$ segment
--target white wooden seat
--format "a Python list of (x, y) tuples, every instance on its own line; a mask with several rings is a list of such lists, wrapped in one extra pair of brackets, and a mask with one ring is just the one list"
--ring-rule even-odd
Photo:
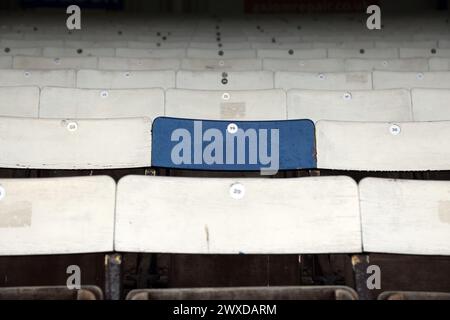
[[(153, 252), (209, 254), (263, 254), (361, 252), (360, 223), (358, 204), (358, 192), (356, 183), (348, 177), (334, 177), (279, 179), (180, 178), (162, 177), (128, 176), (119, 181), (117, 194), (116, 217), (115, 250), (126, 252)], [(238, 187), (245, 192), (236, 197), (232, 191)]]
[(0, 243), (0, 255), (23, 255), (66, 254), (104, 252), (113, 251), (115, 196), (116, 185), (113, 179), (103, 176), (90, 177), (9, 179), (0, 179)]
[(79, 120), (41, 119), (0, 117), (0, 167), (9, 168), (60, 169), (101, 169), (143, 167), (150, 165), (151, 153), (151, 121), (146, 118), (95, 120)]
[(43, 57), (60, 58), (75, 57), (104, 56), (111, 57), (115, 56), (115, 49), (113, 48), (56, 48), (43, 48)]
[(259, 58), (265, 58), (286, 59), (327, 59), (327, 50), (323, 49), (258, 49), (257, 52)]
[(151, 88), (162, 88), (166, 89), (175, 87), (175, 72), (167, 70), (165, 71), (109, 71), (87, 70), (79, 70), (77, 73), (77, 88), (106, 89), (128, 89)]
[(42, 54), (43, 49), (41, 48), (17, 48), (1, 47), (0, 50), (0, 56), (16, 56), (20, 55), (27, 56), (41, 56)]
[(450, 255), (450, 181), (427, 181), (365, 178), (360, 182), (360, 194), (361, 212), (364, 252), (420, 255)]
[(274, 89), (270, 90), (234, 91), (210, 91), (171, 89), (166, 92), (166, 104), (165, 108), (166, 116), (181, 118), (221, 120), (282, 120), (286, 119), (286, 96), (283, 90), (278, 90)]
[(293, 59), (263, 59), (263, 66), (264, 70), (275, 71), (309, 72), (345, 72), (345, 66), (344, 59), (303, 59), (299, 60)]
[(275, 88), (281, 88), (285, 90), (294, 89), (323, 90), (368, 90), (372, 89), (372, 78), (370, 73), (361, 72), (345, 73), (317, 73), (295, 72), (275, 72)]
[(416, 48), (401, 48), (400, 51), (400, 58), (426, 58), (437, 57), (450, 58), (450, 49), (434, 48), (426, 48), (422, 49)]
[(394, 48), (389, 48), (383, 49), (377, 48), (371, 49), (373, 48), (349, 49), (341, 49), (338, 48), (334, 49), (328, 49), (328, 58), (355, 58), (378, 59), (394, 59), (399, 58), (399, 53), (398, 49)]
[(438, 44), (437, 45), (437, 41), (432, 40), (414, 41), (406, 41), (384, 40), (378, 40), (376, 41), (375, 42), (375, 47), (378, 48), (401, 48), (422, 49), (427, 49), (436, 48)]
[(76, 49), (93, 48), (117, 48), (126, 47), (130, 44), (128, 43), (130, 42), (122, 40), (114, 41), (97, 41), (75, 40), (68, 40), (66, 39), (63, 46), (58, 46), (46, 45), (46, 47), (60, 47)]
[(96, 69), (98, 64), (96, 57), (75, 57), (59, 58), (37, 57), (15, 56), (13, 62), (13, 69), (45, 69), (49, 70), (64, 69)]
[(411, 93), (413, 104), (413, 113), (415, 121), (441, 121), (443, 120), (450, 121), (450, 109), (449, 105), (450, 97), (450, 90), (446, 89), (413, 89)]
[(135, 89), (113, 90), (85, 89), (65, 88), (47, 87), (42, 89), (40, 99), (39, 117), (44, 118), (62, 118), (81, 119), (104, 118), (108, 119), (117, 118), (146, 117), (152, 119), (164, 115), (164, 90), (159, 88), (151, 89)]
[(429, 70), (429, 64), (427, 59), (419, 58), (412, 58), (408, 59), (347, 59), (345, 62), (345, 70), (354, 72), (361, 71), (372, 71), (376, 70), (402, 72), (400, 71), (411, 72), (425, 72)]
[(450, 58), (431, 58), (430, 60), (429, 58), (429, 63), (430, 71), (450, 71)]
[(382, 89), (405, 88), (409, 89), (412, 88), (433, 88), (437, 89), (442, 88), (450, 88), (450, 72), (425, 72), (421, 73), (415, 72), (393, 72), (375, 71), (373, 74), (373, 83), (374, 89)]
[(227, 59), (247, 59), (256, 58), (256, 51), (252, 49), (224, 49), (220, 48), (216, 49), (207, 49), (187, 48), (186, 58), (207, 59), (215, 59), (213, 58), (220, 59), (222, 58)]
[(317, 163), (318, 168), (326, 169), (345, 170), (386, 171), (409, 171), (450, 170), (450, 122), (443, 121), (439, 122), (354, 122), (320, 121), (316, 123)]
[(39, 95), (40, 91), (38, 87), (0, 87), (0, 116), (19, 117), (25, 117), (34, 118), (38, 117), (39, 107)]
[(116, 48), (116, 57), (131, 58), (169, 58), (176, 59), (184, 58), (186, 55), (186, 49), (144, 49), (122, 48)]
[(63, 47), (64, 45), (64, 41), (62, 40), (35, 40), (13, 39), (1, 39), (0, 42), (0, 47), (5, 47), (17, 49), (22, 48), (33, 48), (54, 47)]
[(181, 69), (191, 71), (221, 70), (228, 71), (255, 71), (262, 70), (262, 61), (259, 59), (183, 59), (181, 62)]
[(396, 89), (392, 90), (344, 91), (289, 90), (287, 94), (288, 112), (288, 119), (310, 119), (314, 121), (322, 120), (345, 121), (412, 121), (412, 111), (410, 94), (408, 90)]
[(35, 70), (3, 69), (0, 72), (0, 86), (37, 86), (41, 87), (48, 86), (74, 87), (76, 80), (75, 70)]
[(228, 72), (214, 71), (177, 71), (176, 88), (184, 89), (205, 90), (247, 90), (270, 89), (274, 89), (273, 73), (268, 71), (232, 71)]
[(159, 70), (178, 70), (180, 67), (180, 59), (152, 58), (127, 58), (105, 57), (98, 57), (98, 70), (108, 70), (121, 71), (128, 70), (132, 71)]
[(0, 56), (0, 69), (11, 69), (13, 65), (13, 57), (11, 56)]

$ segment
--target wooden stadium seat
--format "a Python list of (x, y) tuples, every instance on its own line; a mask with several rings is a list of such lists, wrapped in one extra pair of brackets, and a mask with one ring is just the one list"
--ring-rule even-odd
[(103, 300), (103, 292), (99, 287), (93, 286), (82, 286), (82, 288), (73, 290), (69, 289), (65, 286), (43, 286), (41, 287), (4, 287), (0, 288), (0, 300)]
[(15, 56), (13, 62), (13, 69), (24, 69), (28, 70), (33, 69), (45, 69), (49, 70), (66, 69), (97, 69), (98, 65), (97, 58), (95, 57), (69, 57), (59, 58), (37, 57)]
[(263, 66), (264, 70), (275, 71), (284, 71), (307, 72), (345, 72), (345, 64), (343, 59), (303, 59), (299, 60), (295, 59), (263, 59)]
[(199, 288), (167, 289), (140, 289), (132, 290), (127, 296), (126, 300), (357, 300), (357, 295), (352, 288), (341, 286), (303, 286), (272, 287), (250, 287), (228, 288)]
[(405, 88), (409, 89), (414, 88), (419, 88), (450, 89), (450, 72), (425, 72), (421, 73), (415, 72), (391, 72), (375, 71), (373, 74), (373, 83), (374, 89), (384, 89)]
[(180, 67), (180, 59), (153, 58), (127, 58), (105, 57), (98, 57), (98, 70), (105, 70), (122, 71), (127, 70), (131, 71), (136, 70), (136, 71), (155, 70), (178, 70)]
[(214, 71), (177, 71), (176, 88), (183, 89), (206, 90), (247, 90), (274, 89), (274, 84), (273, 73), (269, 71), (232, 71), (228, 72)]
[(314, 124), (309, 120), (273, 121), (234, 121), (198, 120), (163, 117), (154, 120), (152, 130), (152, 166), (161, 168), (218, 171), (259, 171), (264, 175), (274, 175), (280, 170), (289, 170), (312, 169), (316, 168)]
[(0, 56), (0, 68), (3, 69), (11, 69), (13, 64), (13, 57), (11, 56)]
[(181, 62), (181, 69), (189, 71), (203, 71), (212, 70), (235, 71), (257, 71), (262, 70), (262, 61), (259, 59), (183, 59)]
[[(228, 42), (222, 43), (221, 49), (222, 48), (225, 50), (245, 50), (252, 49), (250, 43), (245, 41), (241, 41), (243, 42)], [(187, 45), (191, 48), (196, 49), (216, 49), (218, 46), (217, 42), (213, 41), (204, 41), (200, 42), (196, 41), (192, 41)]]
[(39, 95), (40, 91), (38, 87), (0, 87), (0, 116), (21, 117), (28, 117), (33, 118), (38, 117), (39, 107)]
[(161, 88), (166, 89), (175, 87), (175, 72), (170, 70), (158, 71), (109, 71), (87, 70), (79, 70), (77, 73), (77, 88), (94, 89), (134, 89)]
[(178, 59), (186, 57), (186, 49), (144, 49), (122, 48), (116, 48), (116, 57), (129, 58), (176, 58)]
[(75, 57), (87, 57), (92, 56), (96, 57), (99, 56), (114, 57), (116, 49), (112, 48), (55, 48), (51, 48), (45, 47), (47, 48), (43, 48), (43, 56), (46, 57), (56, 58)]
[(2, 69), (0, 72), (0, 87), (13, 86), (36, 86), (40, 87), (49, 86), (74, 87), (76, 82), (76, 74), (74, 70), (34, 70)]
[(16, 118), (0, 117), (0, 149), (4, 151), (0, 152), (0, 167), (6, 168), (65, 169), (104, 169), (142, 167), (150, 166), (151, 152), (151, 121), (146, 118), (94, 120), (73, 120)]
[(448, 137), (450, 133), (450, 122), (443, 121), (439, 122), (354, 122), (320, 121), (316, 123), (316, 135), (318, 168), (340, 170), (393, 171), (409, 171), (450, 170), (450, 141)]
[(43, 118), (78, 119), (84, 119), (107, 118), (105, 119), (120, 118), (145, 117), (152, 119), (164, 115), (164, 89), (135, 89), (113, 90), (85, 89), (46, 87), (41, 90), (39, 113), (39, 117)]
[(429, 64), (427, 59), (419, 58), (412, 58), (410, 59), (347, 59), (345, 62), (345, 70), (349, 72), (373, 71), (377, 70), (384, 71), (392, 71), (399, 72), (403, 71), (408, 72), (408, 71), (415, 72), (425, 72), (429, 70)]
[(437, 41), (432, 40), (416, 41), (406, 41), (382, 40), (378, 40), (376, 41), (375, 42), (375, 47), (378, 48), (400, 48), (421, 49), (426, 49), (437, 48), (438, 44), (437, 45)]
[(450, 181), (427, 181), (366, 178), (360, 182), (360, 200), (363, 238), (363, 247), (365, 252), (421, 255), (450, 255)]
[(275, 88), (280, 88), (285, 90), (294, 89), (317, 90), (368, 90), (372, 89), (372, 78), (370, 73), (361, 72), (345, 73), (317, 73), (295, 72), (275, 72)]
[(288, 108), (288, 119), (310, 119), (314, 121), (323, 120), (346, 121), (412, 121), (412, 110), (410, 94), (408, 90), (401, 89), (397, 90), (344, 91), (289, 90), (287, 94)]
[(450, 71), (450, 58), (431, 58), (430, 60), (429, 58), (429, 63), (430, 71)]
[(46, 45), (46, 47), (61, 47), (74, 49), (97, 48), (117, 48), (126, 47), (130, 44), (128, 43), (130, 42), (122, 40), (114, 41), (97, 41), (75, 40), (67, 40), (67, 38), (64, 42), (64, 46), (58, 46)]
[[(162, 177), (129, 176), (119, 180), (117, 197), (116, 216), (115, 250), (123, 252), (143, 252), (217, 254), (240, 254), (330, 253), (337, 252), (342, 253), (357, 252), (361, 251), (360, 226), (357, 185), (352, 179), (344, 177), (297, 178), (282, 180), (274, 179), (186, 178)], [(238, 185), (241, 193), (234, 195)], [(290, 205), (286, 206), (284, 201), (289, 198)], [(185, 202), (187, 196), (190, 200)]]
[(0, 47), (5, 47), (17, 49), (22, 48), (32, 48), (53, 47), (63, 47), (64, 45), (64, 41), (62, 40), (35, 40), (13, 39), (1, 39), (0, 42)]
[(165, 115), (171, 117), (198, 119), (221, 120), (286, 120), (286, 95), (284, 91), (276, 89), (268, 90), (236, 91), (207, 91), (193, 90), (171, 89), (166, 91), (166, 100)]
[(448, 102), (450, 98), (450, 90), (442, 89), (412, 89), (411, 93), (413, 104), (413, 112), (415, 121), (440, 121), (445, 120), (450, 121), (450, 109), (448, 106)]
[(328, 49), (328, 58), (356, 58), (379, 59), (394, 59), (399, 58), (399, 52), (397, 48), (373, 48), (375, 49), (370, 48), (366, 49), (367, 48), (355, 49), (342, 49), (336, 48), (338, 49)]
[(259, 58), (265, 58), (286, 59), (323, 59), (327, 58), (327, 51), (324, 49), (259, 49), (257, 52)]
[(446, 49), (436, 48), (430, 47), (432, 48), (425, 48), (421, 49), (417, 48), (401, 48), (400, 51), (400, 58), (428, 58), (435, 57), (450, 58), (450, 49)]
[(1, 198), (0, 203), (0, 223), (1, 227), (0, 238), (2, 245), (0, 249), (0, 255), (29, 255), (87, 253), (111, 251), (113, 246), (115, 195), (116, 186), (114, 180), (105, 176), (97, 176), (95, 177), (45, 178), (35, 179), (0, 179)]
[(4, 47), (0, 47), (0, 56), (16, 56), (20, 55), (27, 56), (41, 56), (42, 54), (43, 49), (41, 48), (16, 48)]
[(256, 51), (252, 49), (224, 49), (220, 48), (216, 49), (207, 49), (187, 48), (186, 58), (203, 59), (215, 59), (213, 58), (220, 59), (222, 58), (227, 59), (247, 59), (256, 58)]

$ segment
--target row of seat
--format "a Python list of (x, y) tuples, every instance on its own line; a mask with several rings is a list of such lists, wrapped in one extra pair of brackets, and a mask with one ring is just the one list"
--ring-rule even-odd
[[(410, 48), (407, 50), (418, 49), (450, 49), (450, 41), (446, 40), (433, 40), (411, 41), (386, 40), (328, 41), (313, 40), (306, 41), (298, 38), (282, 36), (245, 38), (216, 36), (215, 37), (193, 38), (168, 37), (164, 39), (160, 37), (146, 38), (145, 41), (130, 41), (124, 40), (110, 41), (106, 41), (100, 38), (96, 41), (87, 41), (66, 39), (56, 40), (39, 39), (39, 35), (34, 34), (27, 36), (23, 36), (28, 40), (20, 40), (13, 36), (12, 39), (8, 39), (9, 35), (0, 34), (0, 47), (17, 49), (21, 48), (59, 48), (74, 49), (97, 48), (118, 48), (141, 49), (186, 49), (191, 50), (191, 53), (195, 53), (197, 49), (216, 49), (221, 48), (227, 50), (292, 49), (385, 49)], [(445, 39), (446, 35), (436, 34), (435, 39)], [(49, 53), (49, 49), (45, 50)]]
[(450, 109), (447, 105), (450, 95), (450, 89), (415, 89), (411, 90), (399, 89), (360, 91), (290, 90), (286, 92), (280, 89), (237, 91), (232, 91), (168, 89), (114, 89), (110, 90), (63, 88), (59, 87), (1, 87), (0, 92), (0, 116), (14, 117), (76, 119), (85, 119), (145, 117), (154, 119), (160, 116), (212, 120), (251, 120), (255, 121), (268, 120), (310, 119), (315, 122), (319, 120), (362, 121), (450, 121)]
[(165, 58), (126, 58), (104, 57), (70, 57), (60, 58), (17, 56), (0, 56), (0, 67), (4, 69), (24, 69), (47, 70), (70, 69), (90, 69), (122, 71), (127, 70), (131, 71), (164, 70), (211, 71), (215, 70), (232, 71), (259, 71), (263, 70), (276, 71), (321, 72), (341, 72), (372, 71), (388, 71), (405, 72), (450, 71), (450, 58), (418, 58), (396, 59), (272, 59), (268, 58), (262, 59), (187, 59)]
[(104, 89), (173, 88), (200, 90), (252, 90), (277, 88), (286, 90), (293, 89), (326, 90), (365, 90), (378, 89), (419, 88), (450, 89), (450, 72), (388, 72), (384, 71), (364, 72), (327, 73), (295, 72), (249, 71), (242, 72), (234, 71), (173, 71), (169, 70), (157, 71), (130, 71), (68, 70), (32, 70), (0, 69), (0, 87), (11, 86), (40, 86), (72, 87), (91, 89)]
[[(152, 121), (146, 118), (73, 120), (0, 117), (0, 167), (6, 168), (63, 169), (101, 169), (153, 167), (181, 168), (207, 170), (261, 170), (265, 161), (261, 155), (264, 151), (266, 155), (277, 166), (276, 170), (309, 169), (361, 170), (378, 171), (409, 171), (450, 170), (450, 121), (422, 122), (360, 122), (318, 121), (315, 126), (310, 120), (266, 121), (257, 122), (201, 121), (161, 117)], [(212, 161), (203, 161), (207, 152), (221, 152)], [(221, 141), (207, 144), (210, 135)], [(179, 159), (173, 152), (184, 146)], [(230, 133), (229, 125), (235, 125), (238, 133)], [(194, 154), (203, 158), (199, 162), (191, 160)], [(238, 157), (244, 156), (244, 160), (234, 160)], [(262, 150), (265, 142), (267, 151)]]
[(333, 58), (337, 59), (354, 58), (378, 59), (428, 58), (435, 57), (450, 58), (450, 49), (434, 48), (367, 48), (347, 49), (343, 48), (331, 49), (298, 49), (293, 45), (283, 49), (276, 48), (262, 49), (226, 49), (219, 47), (208, 49), (191, 48), (185, 49), (172, 48), (164, 49), (102, 48), (97, 47), (91, 48), (35, 48), (31, 47), (23, 48), (13, 48), (5, 47), (0, 51), (0, 55), (7, 56), (39, 56), (55, 58), (88, 56), (103, 57), (140, 58), (184, 58), (211, 59), (215, 58), (236, 59), (267, 58), (300, 59), (320, 59)]
[[(282, 179), (179, 178), (169, 177), (130, 176), (121, 179), (118, 185), (109, 177), (92, 177), (29, 179), (0, 179), (1, 255), (58, 254), (117, 251), (122, 252), (147, 252), (213, 254), (249, 254), (346, 253), (373, 252), (427, 255), (449, 255), (450, 185), (449, 181), (421, 181), (366, 178), (357, 185), (352, 179), (345, 177), (317, 177)], [(236, 194), (236, 185), (242, 193)]]

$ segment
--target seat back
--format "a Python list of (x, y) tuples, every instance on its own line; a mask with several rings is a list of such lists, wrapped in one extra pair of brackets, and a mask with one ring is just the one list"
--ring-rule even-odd
[[(295, 178), (282, 180), (276, 179), (259, 179), (245, 178), (241, 180), (225, 178), (213, 178), (209, 179), (137, 176), (128, 176), (121, 179), (118, 185), (116, 216), (115, 250), (126, 252), (192, 253), (197, 254), (242, 254), (339, 253), (359, 252), (361, 248), (360, 225), (357, 184), (351, 179), (346, 177)], [(285, 206), (288, 198), (290, 205)]]
[(150, 165), (151, 153), (151, 120), (144, 118), (88, 120), (10, 118), (2, 117), (0, 121), (0, 167), (6, 168), (65, 169), (100, 169), (145, 167)]
[(399, 180), (366, 178), (360, 182), (360, 199), (363, 239), (363, 247), (365, 251), (370, 252), (419, 255), (450, 255), (450, 181), (433, 181)]
[(392, 171), (415, 171), (450, 170), (450, 141), (448, 137), (450, 133), (450, 122), (404, 122), (400, 123), (384, 122), (353, 122), (319, 121), (316, 125), (317, 154), (318, 168), (326, 169), (345, 170)]
[(275, 89), (269, 90), (233, 91), (210, 91), (171, 89), (166, 92), (166, 116), (172, 117), (211, 120), (286, 120), (286, 95), (284, 91)]
[(38, 117), (39, 107), (39, 92), (40, 92), (38, 87), (0, 87), (0, 116), (19, 117)]
[(94, 177), (47, 178), (33, 179), (0, 179), (0, 240), (2, 244), (0, 248), (0, 255), (34, 255), (88, 253), (109, 251), (113, 250), (114, 213), (115, 207), (115, 181), (109, 177), (98, 176)]
[(113, 90), (59, 88), (56, 87), (46, 87), (41, 91), (39, 116), (42, 118), (53, 118), (88, 119), (103, 118), (107, 119), (120, 118), (145, 117), (152, 119), (164, 115), (164, 90), (159, 88), (151, 89), (135, 89)]

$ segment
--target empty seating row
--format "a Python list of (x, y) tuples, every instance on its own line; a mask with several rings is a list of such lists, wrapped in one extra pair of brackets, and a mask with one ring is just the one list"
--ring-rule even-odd
[[(235, 50), (298, 49), (302, 50), (325, 49), (374, 49), (381, 50), (405, 48), (404, 55), (410, 54), (410, 50), (429, 50), (433, 49), (440, 50), (445, 50), (449, 48), (449, 42), (445, 40), (403, 41), (369, 40), (349, 41), (327, 41), (313, 40), (306, 41), (298, 37), (284, 37), (279, 35), (275, 35), (271, 37), (250, 37), (244, 38), (223, 36), (221, 31), (220, 41), (217, 41), (218, 36), (214, 37), (178, 37), (168, 36), (164, 39), (157, 36), (153, 37), (141, 38), (141, 41), (123, 39), (114, 41), (113, 40), (107, 41), (100, 39), (98, 41), (78, 40), (71, 40), (68, 35), (63, 39), (52, 40), (44, 39), (39, 40), (40, 36), (35, 34), (25, 35), (23, 36), (31, 39), (7, 39), (17, 37), (10, 34), (0, 34), (0, 47), (17, 49), (24, 48), (50, 48), (73, 49), (98, 48), (160, 49), (168, 49), (167, 48), (192, 50), (194, 56), (197, 49), (213, 49), (222, 48), (226, 50)], [(446, 36), (436, 34), (436, 38), (442, 38)], [(218, 46), (219, 42), (222, 46)]]
[(409, 91), (405, 89), (334, 91), (301, 90), (293, 89), (286, 92), (280, 89), (225, 91), (212, 90), (158, 89), (114, 89), (110, 90), (65, 88), (59, 87), (45, 87), (41, 89), (37, 87), (0, 87), (0, 116), (37, 118), (84, 119), (104, 119), (143, 117), (154, 119), (160, 116), (183, 118), (213, 120), (272, 120), (309, 119), (315, 122), (319, 120), (370, 121), (450, 121), (450, 110), (446, 102), (450, 97), (450, 89), (413, 89)]
[(446, 181), (424, 181), (365, 178), (358, 186), (352, 179), (345, 177), (317, 177), (282, 179), (180, 178), (168, 177), (128, 176), (120, 180), (117, 186), (111, 178), (103, 176), (87, 177), (25, 179), (0, 179), (0, 255), (58, 254), (117, 251), (124, 252), (141, 252), (219, 254), (344, 253), (373, 252), (426, 255), (450, 255), (450, 214), (450, 183)]
[(391, 71), (402, 72), (450, 71), (450, 58), (432, 58), (428, 59), (420, 58), (396, 59), (269, 59), (199, 59), (141, 58), (90, 57), (52, 58), (43, 57), (11, 56), (2, 56), (0, 60), (0, 67), (7, 69), (49, 70), (68, 69), (91, 69), (120, 71), (173, 70), (202, 71), (212, 70), (233, 71), (258, 71), (262, 70), (275, 71), (320, 72)]
[(215, 58), (234, 59), (266, 58), (291, 59), (359, 58), (368, 59), (391, 59), (414, 58), (429, 58), (433, 57), (450, 58), (450, 49), (434, 48), (426, 48), (422, 49), (414, 48), (370, 48), (348, 49), (298, 49), (293, 45), (294, 48), (281, 49), (277, 48), (267, 49), (227, 49), (220, 47), (209, 49), (190, 48), (186, 49), (172, 48), (160, 49), (162, 48), (146, 49), (124, 48), (102, 48), (98, 47), (90, 48), (67, 48), (47, 47), (41, 48), (37, 47), (19, 48), (15, 48), (3, 47), (0, 51), (0, 55), (5, 56), (28, 56), (58, 58), (79, 57), (106, 57), (139, 58), (184, 58), (211, 59)]
[(33, 70), (1, 69), (0, 74), (0, 87), (11, 86), (36, 86), (43, 87), (48, 86), (104, 89), (173, 88), (201, 90), (250, 90), (279, 88), (284, 90), (295, 89), (322, 90), (358, 90), (412, 88), (450, 89), (450, 72), (386, 72), (382, 71), (368, 72), (348, 72), (328, 73), (294, 72), (248, 71), (239, 72), (235, 71), (226, 72), (218, 71), (129, 71), (67, 70)]
[(0, 167), (7, 168), (62, 169), (100, 169), (158, 167), (210, 170), (246, 170), (259, 171), (269, 167), (278, 170), (311, 169), (363, 170), (372, 171), (405, 171), (450, 170), (450, 121), (420, 122), (362, 122), (318, 121), (315, 126), (311, 120), (266, 121), (230, 121), (196, 120), (162, 117), (151, 120), (147, 118), (89, 119), (43, 119), (0, 117)]

